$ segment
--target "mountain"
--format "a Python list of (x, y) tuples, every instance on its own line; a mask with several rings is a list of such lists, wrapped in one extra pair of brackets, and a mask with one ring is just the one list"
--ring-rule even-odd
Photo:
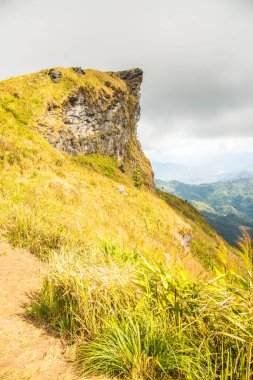
[[(152, 170), (149, 162), (143, 153), (136, 137), (137, 123), (140, 115), (139, 94), (143, 71), (139, 69), (105, 73), (93, 70), (85, 70), (78, 68), (56, 68), (0, 82), (1, 173), (6, 185), (1, 187), (6, 199), (10, 202), (2, 221), (7, 235), (13, 244), (24, 245), (39, 255), (43, 255), (51, 246), (56, 248), (66, 244), (71, 240), (69, 234), (80, 236), (80, 231), (87, 230), (86, 242), (92, 237), (94, 242), (108, 239), (128, 248), (138, 246), (143, 250), (154, 251), (158, 256), (167, 249), (167, 245), (182, 245), (183, 236), (188, 230), (194, 240), (195, 228), (191, 227), (192, 222), (181, 217), (172, 209), (167, 207), (160, 213), (163, 203), (152, 193), (154, 187)], [(215, 246), (224, 244), (218, 235), (207, 237), (197, 226), (199, 243), (209, 241), (210, 261), (219, 262)], [(81, 205), (84, 201), (84, 206), (78, 206), (80, 216), (73, 214), (76, 202)], [(160, 231), (155, 231), (159, 219), (163, 226)], [(47, 242), (48, 247), (40, 247), (40, 241)], [(99, 212), (93, 221), (93, 208)], [(119, 192), (128, 193), (127, 198)], [(78, 220), (70, 222), (71, 216)], [(142, 230), (142, 239), (137, 238)], [(172, 227), (171, 220), (176, 220)], [(10, 190), (6, 198), (6, 190)], [(87, 215), (87, 207), (91, 211)], [(82, 227), (74, 227), (76, 223)], [(141, 191), (134, 190), (141, 187)]]
[(188, 163), (183, 161), (183, 163), (167, 163), (151, 162), (155, 173), (155, 177), (165, 181), (172, 181), (174, 180), (190, 184), (198, 184), (234, 180), (242, 178), (248, 178), (253, 176), (253, 153), (231, 153), (227, 154), (214, 155), (207, 157), (198, 157), (198, 161), (195, 159), (190, 159)]
[[(149, 162), (142, 152), (136, 137), (136, 125), (140, 116), (140, 108), (138, 100), (142, 77), (142, 70), (136, 69), (114, 73), (101, 73), (90, 70), (85, 71), (79, 68), (65, 69), (56, 68), (40, 72), (29, 78), (17, 79), (12, 81), (13, 89), (9, 89), (8, 97), (2, 103), (6, 111), (15, 115), (15, 112), (21, 112), (20, 120), (23, 124), (32, 123), (31, 128), (43, 136), (56, 148), (61, 151), (75, 156), (96, 153), (111, 157), (116, 157), (124, 170), (131, 175), (138, 170), (144, 182), (147, 186), (153, 187), (153, 173)], [(6, 83), (1, 86), (2, 93), (8, 85)]]
[(192, 203), (207, 219), (212, 226), (228, 241), (233, 244), (235, 244), (241, 235), (241, 227), (246, 226), (252, 235), (253, 227), (253, 177), (251, 178), (245, 178), (237, 180), (222, 182), (208, 184), (194, 185), (185, 184), (177, 181), (165, 182), (160, 180), (156, 180), (157, 187), (165, 190)]
[[(252, 286), (247, 272), (251, 270), (250, 253), (242, 247), (241, 251), (232, 247), (215, 231), (192, 205), (162, 191), (155, 192), (152, 169), (136, 137), (137, 123), (140, 115), (139, 94), (143, 71), (137, 69), (115, 72), (106, 72), (77, 68), (54, 68), (0, 82), (0, 233), (2, 241), (18, 249), (18, 256), (0, 269), (5, 274), (2, 283), (12, 280), (4, 299), (17, 295), (21, 301), (25, 286), (34, 282), (39, 269), (33, 270), (35, 260), (29, 259), (32, 253), (43, 262), (43, 281), (37, 278), (40, 289), (29, 294), (29, 303), (23, 313), (47, 332), (52, 330), (71, 345), (77, 377), (100, 375), (110, 378), (139, 379), (197, 379), (216, 378), (222, 373), (233, 373), (237, 369), (235, 380), (246, 378), (252, 361), (248, 354), (251, 349), (251, 314)], [(44, 368), (39, 371), (33, 359), (34, 372), (20, 373), (18, 368), (8, 367), (0, 370), (5, 378), (43, 378)], [(21, 331), (18, 326), (15, 342), (21, 348), (28, 343), (27, 326)], [(5, 325), (5, 333), (18, 318), (11, 320), (4, 307), (0, 317), (0, 323)], [(0, 336), (0, 357), (6, 347)], [(0, 264), (5, 263), (8, 252), (2, 255)], [(8, 350), (8, 359), (4, 364), (13, 362)], [(13, 285), (21, 291), (10, 292)], [(17, 314), (22, 315), (20, 303)], [(14, 262), (15, 270), (9, 271)]]
[(172, 163), (164, 163), (154, 162), (153, 160), (152, 165), (155, 175), (156, 178), (160, 178), (161, 180), (168, 181), (173, 180), (175, 179), (179, 181), (183, 181), (189, 183), (195, 183), (200, 181), (201, 183), (203, 176), (203, 169), (192, 166), (187, 166), (182, 164)]

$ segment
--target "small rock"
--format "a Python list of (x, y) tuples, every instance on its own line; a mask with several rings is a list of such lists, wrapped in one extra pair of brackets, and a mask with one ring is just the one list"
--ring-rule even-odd
[(123, 195), (126, 196), (127, 194), (125, 190), (125, 187), (123, 185), (119, 185), (118, 187), (118, 191)]
[(72, 67), (73, 71), (74, 71), (78, 74), (83, 75), (85, 75), (85, 71), (80, 67)]
[(15, 98), (20, 99), (21, 97), (21, 95), (20, 94), (16, 92), (16, 93), (13, 94)]
[(122, 80), (131, 80), (135, 79), (139, 77), (142, 77), (143, 73), (143, 71), (142, 70), (138, 68), (135, 68), (133, 69), (121, 71), (118, 72), (119, 75)]
[(62, 72), (60, 71), (54, 71), (54, 69), (50, 69), (48, 74), (50, 77), (52, 81), (52, 82), (57, 83), (59, 82), (62, 76)]
[(179, 234), (181, 235), (182, 243), (183, 247), (188, 248), (190, 247), (190, 242), (191, 244), (192, 237), (189, 233), (185, 234), (181, 234), (183, 233)]
[(125, 173), (125, 169), (123, 164), (121, 164), (119, 168), (119, 170), (123, 173)]

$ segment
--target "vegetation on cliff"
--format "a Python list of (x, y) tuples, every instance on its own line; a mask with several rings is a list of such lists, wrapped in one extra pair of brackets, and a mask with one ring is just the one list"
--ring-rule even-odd
[[(57, 150), (43, 137), (37, 121), (45, 116), (45, 110), (50, 102), (60, 105), (80, 84), (82, 76), (71, 69), (61, 69), (63, 74), (59, 83), (52, 82), (46, 71), (6, 81), (0, 84), (0, 135), (1, 139), (0, 176), (0, 234), (14, 245), (26, 248), (49, 263), (49, 271), (45, 276), (42, 288), (28, 309), (30, 315), (50, 325), (73, 343), (77, 343), (76, 354), (77, 370), (82, 373), (92, 373), (137, 380), (174, 379), (250, 379), (252, 356), (252, 268), (248, 258), (251, 245), (245, 250), (232, 249), (204, 220), (193, 207), (161, 192), (157, 195), (145, 185), (143, 174), (148, 165), (135, 139), (131, 141), (130, 151), (139, 156), (140, 166), (130, 160), (124, 166), (133, 165), (131, 173), (124, 173), (116, 157), (104, 157), (98, 154), (75, 156)], [(116, 76), (87, 70), (87, 88), (96, 86), (94, 101), (108, 79), (125, 89), (126, 83)]]
[[(140, 170), (145, 185), (153, 188), (153, 173), (149, 162), (143, 154), (136, 137), (136, 126), (140, 113), (139, 101), (138, 99), (142, 76), (137, 81), (132, 72), (139, 69), (126, 71), (125, 80), (120, 78), (120, 73), (111, 73), (101, 72), (89, 69), (81, 72), (72, 68), (56, 68), (52, 70), (43, 70), (39, 72), (7, 80), (0, 83), (0, 121), (1, 135), (5, 136), (5, 140), (1, 144), (2, 155), (14, 155), (8, 151), (8, 134), (15, 129), (20, 138), (18, 147), (20, 160), (25, 148), (24, 132), (30, 131), (37, 131), (59, 150), (76, 155), (88, 153), (96, 153), (108, 156), (120, 158), (122, 164), (126, 164), (125, 172), (131, 177), (136, 168)], [(56, 83), (52, 73), (62, 73)], [(74, 131), (70, 124), (74, 118)], [(81, 95), (81, 104), (78, 102)]]

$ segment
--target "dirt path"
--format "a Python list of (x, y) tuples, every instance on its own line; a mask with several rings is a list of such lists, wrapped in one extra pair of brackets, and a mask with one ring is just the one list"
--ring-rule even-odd
[(37, 259), (25, 250), (14, 250), (6, 243), (0, 241), (0, 380), (70, 380), (79, 379), (74, 374), (71, 364), (66, 359), (66, 349), (60, 339), (47, 334), (43, 328), (37, 327), (26, 319), (24, 315), (24, 304), (29, 301), (29, 294), (40, 289), (42, 265)]

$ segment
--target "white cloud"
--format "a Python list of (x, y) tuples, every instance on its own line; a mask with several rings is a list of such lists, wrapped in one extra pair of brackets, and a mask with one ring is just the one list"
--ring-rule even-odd
[(175, 155), (188, 151), (194, 154), (207, 147), (208, 153), (229, 149), (252, 150), (252, 146), (246, 141), (251, 141), (253, 136), (253, 113), (251, 109), (253, 101), (253, 2), (248, 0), (156, 0), (127, 0), (71, 0), (11, 0), (5, 1), (0, 1), (1, 53), (0, 79), (55, 66), (76, 66), (91, 67), (103, 70), (118, 70), (139, 65), (144, 71), (144, 80), (142, 92), (142, 118), (139, 135), (144, 147), (147, 152), (155, 151), (156, 155), (174, 152)]

